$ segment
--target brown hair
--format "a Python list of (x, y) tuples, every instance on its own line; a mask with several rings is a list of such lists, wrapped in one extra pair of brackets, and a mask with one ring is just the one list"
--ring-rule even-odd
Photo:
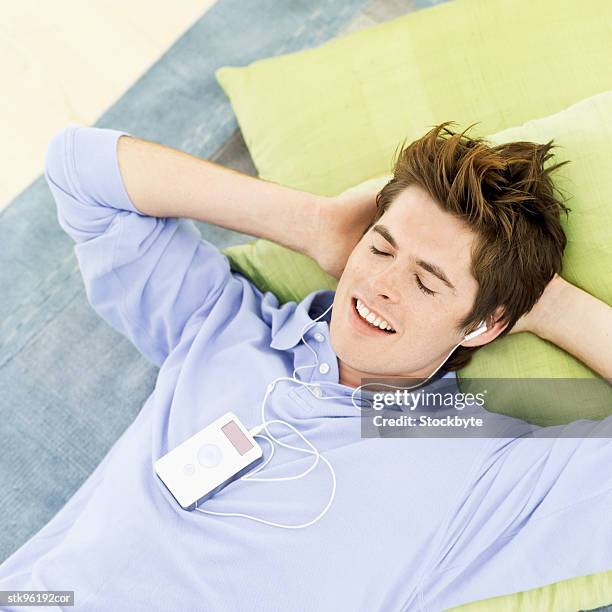
[[(513, 142), (491, 147), (484, 138), (472, 138), (464, 135), (475, 123), (459, 134), (446, 127), (456, 122), (448, 121), (434, 127), (422, 137), (406, 146), (404, 142), (393, 166), (393, 177), (376, 196), (377, 212), (366, 232), (375, 224), (395, 199), (406, 187), (415, 184), (421, 187), (446, 211), (462, 219), (478, 236), (473, 248), (471, 271), (479, 286), (472, 311), (458, 324), (458, 329), (467, 333), (483, 320), (490, 320), (498, 306), (504, 306), (503, 320), (509, 324), (500, 337), (508, 333), (519, 318), (533, 307), (554, 275), (561, 271), (566, 239), (560, 220), (560, 213), (570, 211), (554, 194), (555, 188), (549, 174), (570, 160), (544, 169), (544, 165), (552, 156), (553, 143)], [(465, 367), (478, 347), (459, 347), (443, 366), (449, 371)]]

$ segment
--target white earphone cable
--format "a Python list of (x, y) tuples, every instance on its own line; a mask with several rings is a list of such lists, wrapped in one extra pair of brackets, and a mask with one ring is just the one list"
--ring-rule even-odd
[[(324, 312), (304, 327), (301, 333), (301, 339), (315, 357), (315, 363), (294, 368), (293, 372), (291, 377), (285, 376), (278, 377), (268, 384), (261, 405), (261, 424), (250, 429), (249, 434), (266, 439), (270, 444), (272, 454), (255, 471), (242, 477), (241, 479), (257, 481), (277, 481), (298, 479), (306, 475), (314, 469), (318, 463), (319, 459), (323, 460), (329, 468), (332, 476), (332, 492), (326, 505), (320, 513), (313, 519), (306, 523), (294, 525), (285, 525), (250, 515), (241, 513), (216, 512), (199, 508), (196, 503), (195, 509), (203, 513), (221, 516), (234, 516), (246, 518), (268, 525), (288, 529), (295, 529), (307, 527), (313, 524), (323, 517), (331, 505), (335, 496), (336, 486), (336, 475), (331, 463), (319, 452), (309, 440), (290, 423), (279, 419), (265, 420), (265, 404), (269, 395), (274, 389), (277, 382), (284, 381), (290, 381), (303, 385), (319, 400), (343, 399), (347, 396), (332, 396), (320, 397), (314, 394), (309, 387), (321, 387), (321, 382), (309, 383), (295, 379), (296, 371), (306, 368), (316, 367), (318, 363), (318, 357), (315, 350), (304, 340), (304, 333), (332, 308), (333, 303)], [(267, 465), (271, 460), (274, 453), (274, 445), (270, 438), (282, 446), (308, 454), (315, 454), (315, 461), (307, 470), (295, 476), (271, 478), (254, 478), (253, 476)], [(301, 448), (282, 442), (272, 435), (268, 428), (268, 424), (281, 423), (292, 429), (312, 450)], [(461, 342), (454, 346), (448, 354), (433, 372), (425, 379), (419, 383), (410, 387), (398, 387), (401, 389), (409, 390), (423, 385), (435, 375), (457, 347), (469, 337), (465, 336)], [(380, 383), (367, 383), (356, 388), (351, 395), (351, 403), (357, 409), (363, 412), (363, 409), (355, 404), (354, 397), (356, 392), (362, 388), (374, 384), (398, 389), (395, 385)], [(269, 438), (260, 433), (264, 428)], [(371, 401), (368, 407), (372, 406)]]

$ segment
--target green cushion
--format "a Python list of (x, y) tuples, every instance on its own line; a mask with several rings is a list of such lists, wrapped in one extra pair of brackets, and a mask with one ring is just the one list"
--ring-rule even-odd
[[(612, 91), (595, 95), (551, 116), (530, 121), (519, 127), (509, 128), (487, 138), (493, 144), (524, 140), (544, 143), (554, 139), (558, 147), (548, 165), (569, 159), (570, 163), (556, 172), (555, 183), (571, 208), (569, 219), (562, 218), (568, 241), (564, 261), (563, 275), (567, 280), (608, 303), (612, 302), (612, 225), (601, 220), (609, 219), (612, 206), (612, 174), (609, 170), (610, 146), (612, 139)], [(488, 409), (520, 418), (542, 426), (571, 422), (579, 418), (598, 419), (612, 413), (612, 388), (571, 355), (529, 333), (505, 337), (478, 351), (469, 365), (458, 372), (462, 391), (476, 393), (486, 388)], [(328, 275), (312, 260), (268, 241), (258, 240), (250, 244), (226, 249), (233, 267), (250, 277), (263, 290), (270, 290), (283, 301), (298, 300), (317, 288), (335, 288), (338, 282)], [(361, 183), (357, 188), (383, 187), (389, 175)], [(524, 379), (509, 384), (495, 381), (503, 378)], [(565, 379), (552, 384), (543, 379)]]
[[(223, 67), (215, 74), (231, 101), (249, 149), (261, 178), (320, 194), (333, 195), (372, 176), (387, 174), (394, 151), (402, 137), (419, 138), (430, 125), (453, 118), (460, 125), (481, 121), (474, 134), (484, 135), (557, 112), (590, 95), (612, 89), (612, 73), (608, 65), (612, 44), (607, 23), (612, 22), (612, 2), (596, 0), (587, 12), (574, 2), (551, 0), (522, 4), (520, 12), (513, 3), (502, 0), (457, 0), (342, 37), (314, 49), (258, 61), (245, 68)], [(503, 339), (484, 350), (459, 374), (462, 381), (467, 377), (585, 377), (595, 379), (593, 373), (566, 353), (527, 333)], [(297, 300), (317, 288), (335, 288), (336, 282), (310, 260), (264, 240), (225, 251), (234, 267), (252, 277), (261, 289), (274, 291), (280, 301)], [(586, 197), (569, 203), (574, 210), (569, 228), (571, 234), (564, 277), (610, 302), (610, 275), (597, 282), (597, 275), (610, 260), (605, 238), (606, 225), (597, 222), (596, 209), (608, 201), (589, 173), (590, 183), (577, 182)], [(583, 418), (601, 418), (606, 412), (601, 398), (610, 390), (595, 381), (584, 393), (584, 386), (556, 397), (546, 392), (534, 402), (532, 390), (510, 394), (498, 386), (489, 397), (489, 407), (544, 426)], [(574, 195), (572, 179), (590, 172), (577, 150), (572, 168), (564, 168)], [(572, 126), (547, 124), (534, 139), (548, 133), (563, 145), (560, 130)], [(592, 146), (601, 148), (605, 141), (602, 133), (597, 143), (580, 140), (588, 157)], [(563, 136), (571, 146), (580, 138), (580, 128)], [(541, 25), (554, 15), (554, 25), (543, 37)], [(590, 133), (598, 139), (596, 117)]]
[[(315, 49), (262, 60), (244, 68), (223, 67), (215, 74), (232, 103), (251, 156), (262, 178), (321, 195), (334, 195), (369, 178), (389, 174), (391, 160), (400, 140), (420, 138), (430, 126), (452, 118), (462, 127), (479, 120), (473, 135), (494, 134), (492, 142), (521, 139), (544, 142), (552, 138), (566, 149), (555, 149), (556, 161), (568, 158), (573, 161), (557, 172), (558, 184), (573, 197), (567, 203), (573, 210), (566, 229), (570, 238), (563, 274), (570, 281), (610, 303), (612, 299), (611, 279), (604, 273), (612, 267), (609, 223), (602, 223), (602, 210), (612, 199), (609, 165), (612, 122), (610, 94), (594, 97), (568, 109), (572, 104), (598, 93), (612, 90), (612, 72), (608, 69), (612, 46), (608, 25), (612, 20), (612, 2), (595, 0), (587, 11), (573, 1), (549, 0), (521, 5), (503, 0), (457, 0), (336, 39)], [(313, 260), (267, 241), (258, 240), (246, 245), (224, 249), (234, 269), (250, 277), (261, 290), (274, 292), (281, 302), (301, 299), (311, 291), (338, 285)], [(527, 333), (501, 340), (478, 353), (472, 363), (460, 373), (462, 385), (467, 375), (481, 377), (594, 376), (590, 371), (569, 356)], [(552, 601), (576, 601), (576, 607), (589, 608), (612, 602), (612, 572), (577, 578), (522, 594), (489, 600), (483, 609), (494, 611), (526, 609), (548, 610)], [(500, 410), (543, 425), (605, 415), (598, 394), (563, 411), (559, 405), (521, 402), (502, 406)], [(518, 605), (527, 598), (532, 604), (526, 608)], [(530, 414), (520, 413), (527, 406)]]
[(585, 610), (603, 606), (612, 603), (612, 571), (578, 577), (562, 581), (543, 587), (519, 593), (492, 598), (462, 605), (448, 610), (447, 612), (554, 612)]
[(576, 0), (546, 0), (519, 3), (507, 0), (455, 0), (338, 38), (316, 48), (257, 61), (245, 68), (223, 67), (215, 72), (218, 81), (230, 99), (251, 156), (261, 178), (319, 194), (333, 195), (366, 179), (388, 173), (390, 161), (400, 138), (415, 139), (424, 134), (428, 126), (452, 119), (465, 126), (479, 120), (481, 134), (490, 134), (533, 118), (547, 116), (593, 94), (612, 89), (612, 40), (609, 25), (612, 21), (612, 4), (607, 0), (590, 0), (588, 10)]
[[(612, 174), (610, 170), (610, 144), (612, 140), (612, 90), (588, 98), (548, 117), (530, 121), (519, 127), (509, 128), (488, 138), (494, 144), (523, 140), (544, 143), (554, 138), (559, 147), (547, 165), (566, 160), (571, 162), (558, 171), (554, 180), (572, 210), (567, 221), (562, 217), (568, 242), (564, 258), (562, 277), (609, 304), (612, 300), (612, 225), (610, 221), (612, 209)], [(488, 408), (543, 425), (567, 423), (580, 418), (602, 418), (612, 413), (612, 389), (604, 380), (563, 350), (530, 334), (519, 334), (505, 337), (478, 351), (470, 364), (458, 373), (466, 383), (462, 387), (464, 391), (476, 391), (475, 378), (561, 378), (555, 385), (524, 381), (520, 388), (515, 384), (499, 388), (498, 404)], [(576, 382), (577, 378), (592, 380)]]

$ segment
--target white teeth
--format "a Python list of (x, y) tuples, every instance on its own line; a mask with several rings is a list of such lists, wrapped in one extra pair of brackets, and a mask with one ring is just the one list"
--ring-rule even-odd
[(364, 317), (368, 315), (369, 313), (369, 309), (363, 305), (359, 299), (357, 299), (357, 308), (361, 315), (362, 313)]
[(369, 311), (369, 309), (357, 298), (357, 309), (360, 315), (367, 321), (374, 326), (378, 327), (382, 330), (388, 329), (390, 331), (396, 331), (383, 319), (382, 319), (374, 313)]

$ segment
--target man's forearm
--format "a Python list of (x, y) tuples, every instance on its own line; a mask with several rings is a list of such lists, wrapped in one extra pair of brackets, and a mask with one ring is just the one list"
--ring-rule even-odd
[(300, 252), (310, 254), (320, 202), (325, 198), (252, 177), (196, 157), (176, 149), (126, 135), (119, 137), (117, 151), (120, 171), (129, 197), (136, 208), (144, 214), (159, 217), (185, 217), (213, 224), (251, 235), (268, 239)]
[(612, 380), (612, 308), (602, 301), (560, 278), (550, 288), (541, 301), (541, 309), (533, 331), (539, 336), (554, 343), (574, 356), (608, 380)]

